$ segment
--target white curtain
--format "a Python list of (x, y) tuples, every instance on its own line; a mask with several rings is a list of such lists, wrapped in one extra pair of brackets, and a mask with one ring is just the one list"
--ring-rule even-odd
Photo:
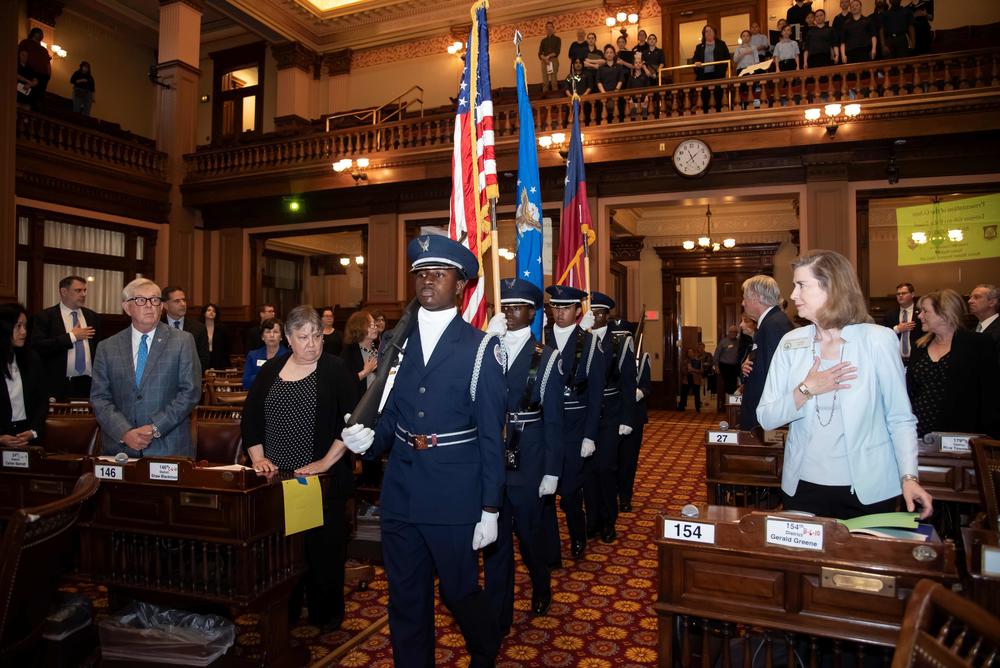
[(28, 217), (24, 216), (18, 216), (18, 239), (17, 243), (23, 245), (29, 245), (29, 239), (30, 221)]
[[(58, 303), (59, 299), (58, 285), (60, 280), (69, 275), (79, 275), (88, 281), (88, 291), (86, 306), (98, 312), (115, 314), (121, 312), (121, 292), (126, 282), (123, 271), (104, 270), (84, 267), (50, 264), (45, 264), (43, 268), (43, 305), (48, 306)], [(28, 271), (25, 267), (25, 278)]]
[(125, 234), (121, 232), (59, 222), (51, 220), (44, 220), (44, 238), (46, 247), (63, 249), (121, 257), (125, 256)]

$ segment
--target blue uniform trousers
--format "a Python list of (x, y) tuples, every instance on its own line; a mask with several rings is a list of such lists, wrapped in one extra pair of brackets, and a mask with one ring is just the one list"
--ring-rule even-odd
[(472, 658), (470, 666), (492, 666), (499, 643), (495, 619), (478, 585), (478, 553), (471, 548), (475, 524), (457, 525), (437, 525), (419, 524), (383, 517), (381, 524), (384, 563), (389, 587), (389, 616), (395, 668), (430, 668), (434, 667), (435, 628), (433, 577), (437, 573), (442, 600), (452, 613), (466, 639), (467, 650)]
[[(583, 506), (583, 482), (591, 466), (592, 457), (584, 459), (579, 455), (583, 438), (587, 410), (583, 409), (572, 410), (566, 409), (564, 416), (564, 434), (563, 467), (558, 484), (559, 505), (565, 515), (571, 542), (586, 542), (586, 517)], [(550, 564), (559, 562), (561, 558), (561, 546), (555, 507), (554, 497), (546, 497), (542, 517), (546, 562)]]
[(633, 429), (632, 433), (622, 438), (619, 448), (618, 471), (618, 497), (621, 503), (631, 503), (639, 455), (642, 443), (645, 423), (639, 422)]
[(619, 415), (620, 411), (611, 410), (607, 416), (602, 414), (596, 451), (593, 457), (594, 461), (587, 474), (584, 484), (584, 496), (586, 508), (586, 530), (593, 534), (604, 527), (613, 527), (616, 521), (618, 512), (617, 499), (617, 486), (619, 445), (622, 438), (618, 433), (621, 422)]

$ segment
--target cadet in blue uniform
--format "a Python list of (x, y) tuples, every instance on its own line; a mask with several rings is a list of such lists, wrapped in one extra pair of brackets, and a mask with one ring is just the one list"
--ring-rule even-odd
[(601, 414), (596, 453), (593, 464), (584, 482), (584, 494), (586, 506), (588, 536), (600, 533), (602, 542), (611, 543), (617, 536), (615, 527), (618, 511), (618, 485), (617, 474), (620, 440), (632, 432), (633, 414), (635, 405), (636, 373), (634, 350), (631, 334), (626, 330), (613, 331), (609, 324), (609, 311), (615, 307), (615, 302), (607, 295), (594, 291), (591, 295), (591, 309), (594, 315), (593, 335), (600, 338), (606, 361)]
[(648, 421), (647, 400), (651, 385), (651, 365), (648, 353), (642, 353), (637, 363), (638, 378), (637, 383), (635, 408), (633, 414), (632, 433), (623, 438), (619, 448), (618, 477), (618, 491), (619, 507), (622, 512), (631, 512), (634, 482), (636, 474), (639, 455), (643, 438), (644, 426)]
[(345, 429), (341, 436), (348, 448), (370, 460), (389, 450), (380, 503), (383, 556), (389, 587), (389, 623), (395, 666), (428, 668), (434, 665), (434, 575), (438, 575), (442, 600), (451, 611), (464, 636), (473, 666), (493, 666), (501, 639), (496, 618), (478, 584), (478, 550), (496, 540), (504, 477), (502, 432), (507, 398), (500, 341), (474, 328), (460, 317), (455, 306), (468, 278), (478, 275), (478, 261), (464, 246), (441, 235), (429, 235), (415, 238), (407, 248), (417, 297), (421, 306), (374, 432), (360, 424)]
[(513, 533), (517, 534), (521, 556), (532, 581), (532, 611), (538, 615), (546, 613), (551, 602), (550, 574), (542, 539), (543, 497), (554, 495), (562, 467), (563, 390), (564, 386), (558, 351), (544, 346), (532, 336), (530, 325), (543, 302), (542, 290), (530, 282), (515, 278), (501, 281), (501, 309), (506, 318), (507, 330), (503, 338), (507, 358), (507, 413), (505, 457), (506, 477), (504, 500), (500, 515), (498, 540), (484, 551), (485, 590), (498, 617), (502, 631), (509, 630), (513, 620), (514, 584), (514, 565)]
[[(604, 379), (604, 358), (598, 339), (576, 324), (581, 312), (581, 304), (587, 293), (575, 288), (564, 286), (551, 286), (546, 289), (553, 314), (553, 326), (546, 331), (545, 345), (559, 350), (564, 377), (563, 467), (558, 486), (560, 506), (565, 514), (571, 542), (571, 556), (579, 558), (584, 554), (586, 543), (586, 518), (584, 514), (582, 489), (585, 475), (596, 447)], [(546, 552), (550, 563), (560, 558), (559, 536), (554, 504), (548, 503), (543, 518), (543, 529), (547, 543)]]

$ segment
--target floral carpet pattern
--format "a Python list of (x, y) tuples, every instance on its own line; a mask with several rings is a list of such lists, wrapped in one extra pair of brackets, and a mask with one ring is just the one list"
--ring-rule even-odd
[[(717, 426), (721, 415), (652, 411), (645, 431), (633, 499), (633, 512), (619, 514), (617, 539), (611, 546), (592, 539), (582, 560), (570, 559), (563, 517), (559, 512), (564, 549), (563, 568), (552, 573), (553, 603), (545, 617), (530, 614), (530, 583), (527, 572), (519, 562), (516, 574), (515, 615), (511, 633), (503, 643), (497, 663), (498, 668), (573, 667), (586, 668), (639, 668), (656, 664), (657, 619), (652, 609), (657, 583), (655, 536), (657, 514), (679, 511), (685, 503), (705, 500), (705, 430)], [(333, 650), (325, 636), (310, 644), (317, 665), (356, 668), (392, 668), (392, 655), (387, 624), (332, 661), (322, 659)], [(385, 613), (387, 584), (380, 569), (367, 590), (350, 593), (344, 629), (366, 628)], [(469, 664), (462, 637), (446, 608), (438, 602), (436, 619), (437, 633), (436, 665), (442, 668), (464, 668)]]

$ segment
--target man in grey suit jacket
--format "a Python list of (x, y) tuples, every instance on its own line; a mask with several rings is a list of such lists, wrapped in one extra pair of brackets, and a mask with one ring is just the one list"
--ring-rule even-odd
[(148, 279), (139, 278), (124, 286), (122, 308), (131, 318), (132, 326), (101, 342), (93, 367), (91, 403), (102, 433), (102, 452), (111, 455), (123, 452), (131, 457), (152, 456), (195, 456), (195, 449), (190, 435), (189, 415), (200, 400), (202, 371), (192, 335), (159, 322), (162, 306), (160, 287)]
[(781, 338), (792, 329), (792, 324), (780, 306), (781, 302), (780, 287), (772, 277), (764, 275), (756, 275), (743, 282), (743, 306), (746, 314), (757, 321), (757, 329), (748, 361), (744, 362), (742, 371), (747, 376), (743, 388), (743, 397), (740, 410), (740, 429), (749, 430), (759, 426), (757, 411), (773, 355)]

